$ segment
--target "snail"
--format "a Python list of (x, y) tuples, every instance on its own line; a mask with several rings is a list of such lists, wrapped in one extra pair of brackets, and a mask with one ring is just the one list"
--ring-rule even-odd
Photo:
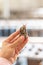
[(27, 36), (27, 32), (26, 27), (24, 24), (20, 29), (20, 35), (24, 35), (26, 39)]

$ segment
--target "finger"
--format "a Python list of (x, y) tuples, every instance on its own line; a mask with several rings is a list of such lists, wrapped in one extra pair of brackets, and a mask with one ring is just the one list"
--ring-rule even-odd
[(17, 46), (16, 50), (16, 54), (18, 54), (23, 47), (24, 47), (28, 40), (28, 37), (21, 45)]
[(28, 37), (22, 44), (18, 49), (16, 46), (15, 53), (13, 56), (13, 62), (17, 57), (15, 59), (15, 55), (18, 55), (20, 51), (24, 46), (27, 42), (28, 41)]
[(17, 40), (20, 36), (20, 34), (19, 34), (13, 39), (12, 39), (10, 43), (12, 43)]
[(14, 55), (13, 56), (12, 61), (15, 61), (17, 57), (18, 56), (15, 57), (16, 54), (17, 56), (18, 55), (20, 51), (24, 46), (27, 42), (29, 40), (27, 39), (22, 43), (22, 45), (18, 47), (20, 48), (16, 48), (15, 51), (15, 55)]
[(15, 32), (10, 35), (5, 41), (9, 42), (20, 33), (20, 30), (19, 30)]
[(15, 50), (15, 54), (17, 54), (18, 56), (19, 52), (18, 47), (16, 47)]
[(10, 45), (11, 47), (16, 48), (17, 46), (18, 45), (19, 45), (24, 42), (25, 38), (24, 36), (20, 36), (15, 42), (14, 40), (14, 43)]

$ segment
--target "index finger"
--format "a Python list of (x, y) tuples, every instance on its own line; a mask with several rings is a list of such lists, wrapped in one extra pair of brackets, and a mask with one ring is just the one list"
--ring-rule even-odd
[(18, 51), (20, 51), (26, 44), (28, 42), (28, 38), (26, 38), (24, 42), (20, 45), (18, 47)]
[(10, 35), (5, 41), (9, 42), (10, 41), (20, 33), (20, 30), (19, 30), (15, 32)]
[(14, 43), (9, 45), (13, 48), (14, 48), (18, 46), (19, 45), (24, 42), (25, 38), (23, 35), (21, 36), (17, 39), (17, 40), (13, 42)]
[(23, 47), (24, 47), (28, 40), (28, 38), (26, 38), (23, 43), (18, 45), (15, 49), (15, 53), (18, 54)]

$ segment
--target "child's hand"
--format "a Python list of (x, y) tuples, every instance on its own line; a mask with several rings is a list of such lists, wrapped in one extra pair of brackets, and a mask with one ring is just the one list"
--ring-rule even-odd
[(10, 35), (3, 43), (3, 45), (1, 51), (0, 56), (5, 58), (11, 61), (11, 62), (15, 61), (15, 58), (16, 60), (18, 53), (19, 55), (19, 52), (24, 46), (27, 42), (28, 38), (28, 36), (25, 40), (25, 38), (22, 34), (20, 37), (20, 31), (16, 31), (16, 32)]

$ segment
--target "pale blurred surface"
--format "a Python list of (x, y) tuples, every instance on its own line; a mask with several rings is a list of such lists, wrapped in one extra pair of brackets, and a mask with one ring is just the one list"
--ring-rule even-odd
[(0, 19), (24, 19), (35, 18), (39, 18), (40, 19), (41, 18), (42, 20), (43, 16), (43, 0), (0, 0)]

